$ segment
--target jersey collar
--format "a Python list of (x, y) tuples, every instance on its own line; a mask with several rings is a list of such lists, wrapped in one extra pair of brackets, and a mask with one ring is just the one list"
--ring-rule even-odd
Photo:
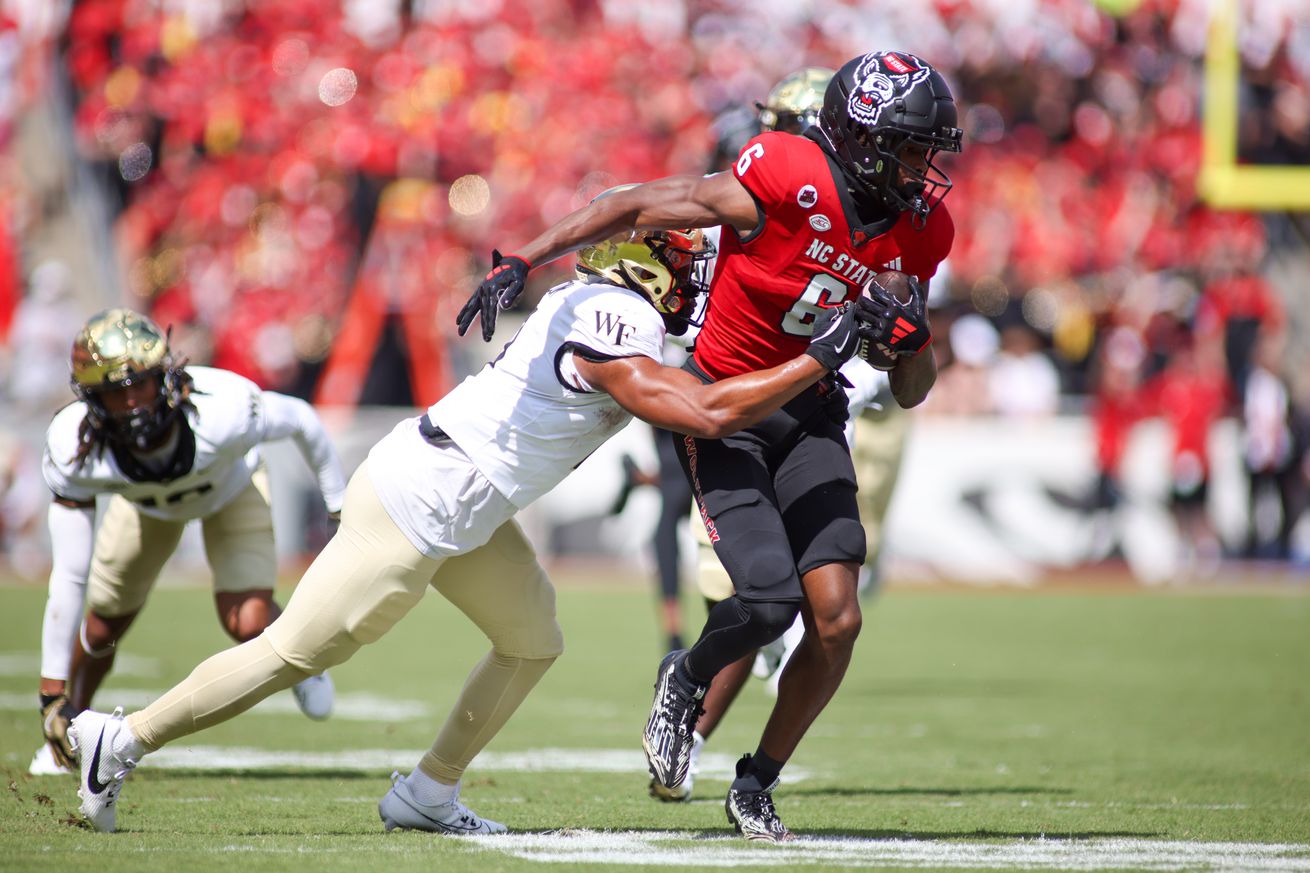
[(874, 208), (880, 213), (878, 217), (866, 223), (861, 217), (846, 171), (833, 154), (829, 145), (817, 127), (810, 127), (805, 130), (802, 135), (812, 140), (820, 147), (828, 164), (850, 233), (852, 245), (857, 248), (862, 246), (872, 239), (883, 235), (892, 229), (900, 218), (900, 213), (887, 214), (884, 207), (879, 206)]
[(137, 482), (169, 482), (190, 473), (194, 464), (196, 453), (196, 443), (195, 436), (185, 412), (176, 418), (176, 425), (179, 429), (178, 441), (172, 456), (163, 469), (155, 471), (141, 462), (130, 450), (111, 441), (110, 446), (114, 459), (121, 471), (130, 479)]

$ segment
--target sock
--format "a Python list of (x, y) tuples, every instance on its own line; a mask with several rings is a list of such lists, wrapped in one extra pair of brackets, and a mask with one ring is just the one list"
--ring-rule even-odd
[(689, 773), (694, 775), (699, 773), (699, 757), (706, 741), (699, 731), (693, 731), (693, 743), (690, 755), (690, 762)]
[(112, 751), (115, 756), (128, 761), (139, 762), (146, 753), (145, 747), (128, 726), (123, 724), (114, 739), (112, 746)]
[(674, 673), (674, 677), (685, 689), (692, 690), (702, 689), (709, 685), (709, 680), (706, 680), (692, 674), (688, 665), (688, 658), (684, 656), (678, 660), (675, 666)]
[(756, 752), (752, 757), (744, 773), (735, 780), (732, 785), (733, 790), (752, 792), (766, 791), (778, 778), (784, 763), (771, 758), (758, 748)]
[(416, 767), (405, 780), (416, 800), (423, 804), (432, 806), (445, 804), (450, 802), (458, 796), (460, 786), (458, 782), (453, 785), (440, 782), (424, 773)]

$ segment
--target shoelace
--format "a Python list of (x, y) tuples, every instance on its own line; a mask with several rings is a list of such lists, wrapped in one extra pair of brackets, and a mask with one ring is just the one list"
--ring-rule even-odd
[(777, 814), (771, 795), (767, 792), (759, 792), (748, 797), (748, 805), (751, 811), (757, 815), (769, 831), (776, 832), (786, 831)]
[[(704, 711), (701, 699), (685, 689), (676, 677), (669, 677), (664, 698), (661, 702), (662, 717), (675, 722), (684, 735), (690, 735), (699, 717)], [(672, 718), (676, 714), (680, 715), (677, 719)]]
[(114, 803), (124, 784), (124, 780), (128, 773), (132, 771), (136, 765), (135, 761), (127, 760), (124, 767), (113, 774), (111, 781), (106, 793), (106, 805)]
[(689, 738), (693, 733), (700, 716), (705, 712), (704, 708), (699, 698), (692, 698), (691, 703), (684, 711), (684, 716), (680, 728), (680, 734)]

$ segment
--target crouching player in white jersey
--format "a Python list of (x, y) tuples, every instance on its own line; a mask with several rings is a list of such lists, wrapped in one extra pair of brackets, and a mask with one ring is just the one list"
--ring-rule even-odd
[[(259, 638), (213, 656), (149, 707), (128, 716), (83, 712), (70, 729), (82, 752), (81, 811), (98, 830), (115, 827), (115, 802), (125, 777), (145, 753), (242, 712), (273, 692), (342, 661), (387, 632), (432, 586), (464, 613), (488, 636), (492, 648), (473, 670), (434, 744), (407, 778), (396, 775), (378, 810), (387, 830), (397, 827), (451, 834), (503, 832), (504, 826), (476, 815), (459, 800), (460, 779), (476, 754), (492, 739), (563, 649), (553, 589), (513, 516), (547, 491), (634, 416), (683, 434), (729, 434), (779, 408), (849, 358), (860, 326), (851, 307), (821, 311), (809, 352), (768, 370), (706, 385), (689, 373), (660, 364), (666, 330), (684, 330), (700, 290), (691, 281), (692, 266), (707, 254), (699, 232), (632, 232), (618, 240), (593, 244), (581, 252), (577, 280), (553, 288), (498, 358), (419, 416), (404, 420), (375, 446), (349, 482), (339, 530), (303, 577), (281, 616)], [(507, 268), (498, 265), (487, 281), (492, 282)]]
[[(346, 488), (342, 467), (315, 412), (305, 401), (261, 389), (236, 373), (205, 367), (184, 368), (171, 355), (166, 334), (151, 320), (128, 309), (109, 309), (90, 318), (72, 347), (72, 384), (79, 399), (58, 412), (49, 426), (43, 460), (43, 475), (54, 495), (48, 518), (53, 557), (43, 629), (40, 691), (44, 744), (32, 761), (32, 773), (52, 773), (73, 766), (78, 749), (68, 733), (69, 719), (86, 708), (111, 667), (117, 643), (140, 612), (167, 558), (173, 553), (188, 522), (199, 518), (213, 578), (215, 603), (224, 630), (239, 643), (257, 637), (279, 613), (271, 595), (277, 568), (267, 479), (258, 445), (291, 436), (315, 472), (329, 514), (340, 510)], [(295, 685), (296, 699), (305, 715), (321, 720), (331, 713), (334, 692), (327, 676), (305, 676)], [(110, 495), (97, 531), (94, 500), (101, 494)]]

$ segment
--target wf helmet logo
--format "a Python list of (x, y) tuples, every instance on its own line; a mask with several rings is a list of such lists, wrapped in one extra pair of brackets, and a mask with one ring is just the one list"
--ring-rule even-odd
[(855, 72), (855, 86), (848, 99), (848, 111), (853, 120), (872, 126), (877, 125), (884, 110), (896, 97), (905, 95), (919, 83), (928, 79), (931, 70), (922, 67), (913, 56), (887, 52), (867, 54)]

